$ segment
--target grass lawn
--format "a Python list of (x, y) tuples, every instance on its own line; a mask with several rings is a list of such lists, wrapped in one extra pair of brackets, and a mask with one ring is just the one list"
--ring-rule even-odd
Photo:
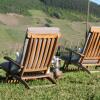
[[(27, 90), (29, 89), (23, 88), (25, 87), (21, 84), (20, 83), (16, 84), (12, 83), (13, 84), (7, 83), (0, 83), (0, 100), (100, 100), (100, 76), (99, 78), (100, 73), (90, 74), (92, 75), (90, 75), (85, 72), (67, 72), (63, 74), (62, 78), (57, 80), (57, 85), (52, 86), (48, 87), (43, 86), (45, 84), (50, 84), (50, 82), (46, 80), (34, 80), (29, 82), (30, 86), (33, 86), (33, 89)], [(43, 87), (38, 87), (40, 86), (41, 86)], [(35, 87), (36, 85), (37, 87)]]
[[(62, 78), (57, 80), (57, 85), (49, 87), (46, 87), (42, 85), (51, 83), (46, 80), (35, 80), (28, 83), (33, 86), (33, 88), (32, 90), (27, 90), (23, 85), (19, 83), (19, 84), (2, 83), (1, 81), (0, 86), (0, 100), (100, 100), (100, 77), (98, 77), (100, 74), (100, 73), (98, 73), (90, 75), (85, 72), (67, 72), (63, 74)], [(15, 53), (16, 49), (18, 49), (22, 46), (23, 42), (25, 36), (26, 28), (32, 26), (36, 27), (37, 26), (43, 26), (41, 27), (48, 25), (55, 27), (59, 27), (61, 31), (62, 37), (63, 38), (59, 41), (64, 45), (64, 42), (67, 41), (67, 46), (73, 47), (73, 45), (80, 45), (81, 41), (82, 43), (85, 37), (85, 22), (72, 22), (66, 19), (60, 19), (52, 18), (48, 16), (43, 12), (39, 10), (30, 10), (32, 16), (28, 17), (26, 16), (12, 15), (0, 15), (1, 16), (0, 23), (0, 63), (4, 61), (5, 60), (1, 59), (4, 55), (11, 55)], [(100, 26), (100, 22), (96, 23), (91, 23), (93, 22), (89, 23), (92, 24), (89, 26), (96, 25)], [(0, 70), (0, 75), (4, 75), (5, 73), (1, 71)], [(6, 19), (4, 20), (2, 20), (2, 16)], [(42, 86), (44, 87), (34, 87), (35, 86)], [(15, 22), (11, 21), (12, 18), (14, 21)]]

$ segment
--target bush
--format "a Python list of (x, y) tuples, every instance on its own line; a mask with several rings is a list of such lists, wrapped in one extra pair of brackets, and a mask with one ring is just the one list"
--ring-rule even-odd
[(46, 23), (52, 24), (52, 21), (48, 18), (44, 19), (48, 22)]
[(32, 9), (39, 9), (43, 8), (43, 5), (41, 1), (39, 0), (25, 0), (27, 1), (23, 0), (0, 0), (0, 13), (16, 13), (26, 15), (30, 15), (29, 11), (27, 10)]
[(43, 10), (50, 16), (53, 17), (60, 19), (64, 18), (63, 17), (63, 14), (61, 9), (52, 7), (45, 7), (47, 8)]
[(58, 12), (54, 12), (50, 15), (53, 17), (55, 17), (59, 19), (61, 18), (61, 14)]
[(47, 27), (51, 27), (52, 26), (48, 23), (45, 23), (46, 28)]

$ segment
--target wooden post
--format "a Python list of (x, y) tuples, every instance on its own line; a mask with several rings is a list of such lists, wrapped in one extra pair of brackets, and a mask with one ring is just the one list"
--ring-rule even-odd
[(86, 30), (85, 41), (87, 39), (89, 26), (89, 20), (90, 8), (90, 0), (88, 0), (88, 4), (87, 13), (86, 26)]

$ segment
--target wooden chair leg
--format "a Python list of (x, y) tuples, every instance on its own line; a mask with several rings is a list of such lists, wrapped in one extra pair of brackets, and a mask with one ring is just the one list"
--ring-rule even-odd
[(86, 66), (87, 69), (90, 67)]
[(14, 77), (20, 81), (27, 89), (31, 89), (30, 88), (26, 81), (22, 80), (19, 76), (15, 75), (12, 77)]
[(82, 68), (84, 70), (89, 74), (91, 74), (89, 70), (81, 65), (82, 64), (78, 64), (78, 66)]
[(70, 52), (69, 55), (68, 59), (66, 60), (68, 61), (65, 60), (63, 67), (65, 71), (68, 70), (68, 65), (71, 64), (72, 52)]
[(67, 71), (68, 69), (68, 67), (70, 63), (67, 61), (65, 61), (63, 65), (63, 71)]
[(78, 65), (78, 70), (79, 72), (80, 68)]
[(51, 77), (45, 77), (54, 84), (56, 84), (55, 80)]
[(98, 69), (99, 66), (95, 66), (95, 69)]

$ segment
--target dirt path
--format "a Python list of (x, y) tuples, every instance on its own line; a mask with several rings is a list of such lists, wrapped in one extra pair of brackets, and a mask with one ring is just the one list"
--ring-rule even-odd
[(0, 22), (6, 25), (14, 26), (18, 25), (20, 21), (19, 20), (19, 19), (24, 16), (20, 15), (10, 13), (8, 14), (0, 14)]

